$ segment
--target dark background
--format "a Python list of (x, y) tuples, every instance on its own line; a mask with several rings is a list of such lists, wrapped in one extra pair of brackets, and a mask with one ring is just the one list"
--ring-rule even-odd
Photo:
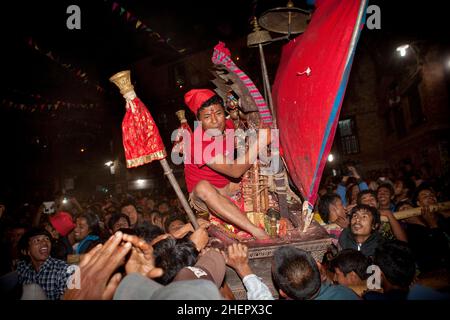
[[(104, 170), (104, 162), (120, 151), (120, 125), (124, 112), (123, 101), (118, 92), (108, 81), (109, 77), (117, 71), (129, 68), (135, 62), (145, 58), (155, 66), (167, 64), (199, 51), (210, 49), (220, 40), (225, 42), (244, 37), (251, 31), (249, 22), (254, 14), (258, 15), (267, 8), (285, 5), (285, 1), (255, 1), (237, 0), (220, 2), (212, 1), (116, 1), (160, 35), (166, 42), (150, 37), (147, 32), (137, 30), (112, 8), (113, 1), (94, 0), (78, 1), (59, 0), (55, 1), (18, 1), (2, 2), (0, 29), (2, 42), (0, 64), (2, 83), (0, 87), (0, 162), (0, 198), (12, 202), (26, 199), (39, 192), (38, 197), (44, 198), (55, 192), (55, 181), (62, 175), (78, 175), (77, 184), (85, 187), (87, 191), (107, 178), (108, 172)], [(392, 50), (391, 46), (398, 41), (425, 39), (436, 41), (448, 41), (448, 25), (449, 15), (442, 1), (425, 1), (419, 2), (391, 1), (368, 1), (381, 7), (382, 30), (364, 30), (360, 38), (371, 37), (374, 50)], [(44, 53), (51, 51), (53, 56), (86, 72), (89, 82), (84, 84), (77, 76), (29, 45), (30, 37)], [(81, 30), (70, 30), (66, 29), (67, 7), (75, 3), (81, 7)], [(28, 106), (53, 104), (58, 101), (91, 107), (60, 107), (56, 110), (41, 109), (27, 110)], [(25, 110), (4, 105), (3, 101), (13, 101), (15, 105), (25, 104)], [(280, 50), (281, 43), (269, 50), (269, 54)], [(307, 7), (306, 1), (293, 1), (298, 6)], [(271, 61), (273, 75), (278, 61)], [(254, 55), (249, 63), (259, 64)], [(97, 85), (104, 89), (100, 93), (97, 89)]]

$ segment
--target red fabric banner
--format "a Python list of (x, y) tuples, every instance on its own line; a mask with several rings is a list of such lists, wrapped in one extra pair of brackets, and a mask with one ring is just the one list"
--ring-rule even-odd
[(123, 143), (125, 151), (125, 155), (127, 168), (135, 167), (149, 163), (155, 160), (160, 160), (166, 157), (166, 152), (157, 127), (150, 113), (144, 104), (137, 97), (127, 102), (126, 109), (126, 113), (122, 122)]
[(316, 200), (318, 187), (326, 160), (334, 137), (354, 51), (351, 44), (356, 25), (360, 28), (363, 19), (358, 20), (362, 0), (323, 0), (316, 3), (316, 9), (305, 32), (284, 46), (279, 66), (273, 88), (274, 103), (277, 111), (277, 120), (280, 132), (280, 140), (285, 156), (287, 166), (292, 179), (306, 200), (312, 203)]

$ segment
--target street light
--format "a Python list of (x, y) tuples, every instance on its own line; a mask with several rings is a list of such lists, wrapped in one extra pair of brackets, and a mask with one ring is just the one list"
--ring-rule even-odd
[(105, 164), (105, 166), (110, 167), (112, 166), (114, 162), (112, 161), (107, 161)]
[(406, 55), (407, 51), (408, 48), (410, 47), (409, 44), (406, 44), (402, 45), (396, 48), (396, 51), (399, 52), (400, 56), (403, 57)]
[(418, 41), (413, 42), (408, 44), (404, 44), (397, 47), (396, 50), (400, 56), (401, 58), (405, 58), (407, 55), (408, 51), (412, 50), (413, 57), (415, 58), (417, 67), (419, 69), (422, 67), (423, 63), (423, 59), (420, 48), (418, 46)]
[(334, 157), (333, 154), (330, 153), (328, 156), (328, 162), (333, 162), (334, 161)]

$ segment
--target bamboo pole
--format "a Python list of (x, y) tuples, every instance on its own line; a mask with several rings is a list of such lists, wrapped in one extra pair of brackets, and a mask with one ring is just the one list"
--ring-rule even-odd
[[(418, 208), (414, 208), (398, 212), (393, 213), (394, 217), (398, 220), (401, 220), (409, 218), (416, 216), (420, 216), (421, 214), (421, 207), (416, 207)], [(435, 209), (439, 211), (450, 210), (450, 201), (446, 201), (448, 202), (442, 202), (435, 205), (430, 206), (430, 210), (435, 210)], [(383, 216), (381, 216), (381, 221), (385, 222), (389, 222), (387, 218)]]

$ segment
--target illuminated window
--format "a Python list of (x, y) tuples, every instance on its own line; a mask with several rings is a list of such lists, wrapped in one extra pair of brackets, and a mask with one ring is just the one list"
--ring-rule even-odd
[(359, 140), (357, 134), (355, 121), (353, 117), (339, 121), (339, 133), (341, 144), (342, 154), (355, 154), (360, 152), (359, 144)]

